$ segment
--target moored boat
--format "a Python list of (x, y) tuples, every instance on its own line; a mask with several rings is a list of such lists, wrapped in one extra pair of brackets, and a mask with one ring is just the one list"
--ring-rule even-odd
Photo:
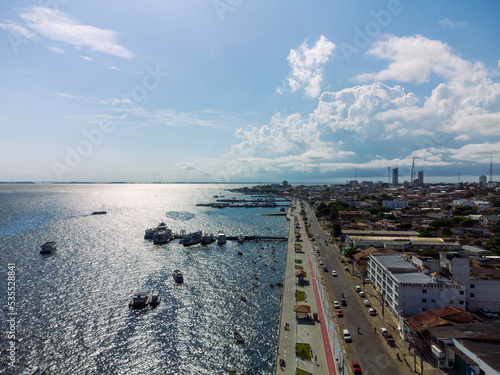
[(40, 253), (43, 254), (49, 254), (58, 249), (57, 248), (56, 242), (47, 242), (43, 244), (42, 243)]
[(217, 241), (219, 245), (222, 245), (226, 243), (227, 241), (226, 235), (222, 232), (219, 232), (218, 235)]
[(153, 243), (156, 244), (164, 244), (169, 242), (172, 238), (172, 231), (169, 229), (160, 229), (155, 232), (153, 238)]
[(204, 245), (210, 244), (216, 241), (215, 237), (211, 234), (210, 235), (206, 234), (206, 235), (202, 237), (201, 244)]
[(147, 289), (141, 289), (136, 292), (133, 296), (129, 302), (129, 307), (134, 308), (142, 308), (146, 307), (150, 304), (151, 300), (151, 296)]
[(182, 283), (183, 281), (183, 276), (181, 271), (179, 270), (174, 270), (173, 277), (176, 283)]
[(242, 235), (241, 234), (238, 238), (238, 243), (244, 243), (245, 241), (245, 237)]
[(150, 305), (154, 307), (158, 306), (159, 305), (161, 301), (161, 297), (158, 291), (154, 291), (151, 296), (151, 300)]
[(196, 232), (190, 233), (183, 237), (182, 239), (182, 243), (184, 246), (188, 246), (196, 244), (201, 242), (202, 237), (202, 233), (203, 232), (200, 231)]
[(244, 340), (240, 333), (236, 331), (234, 331), (233, 334), (235, 339), (240, 343), (244, 343)]

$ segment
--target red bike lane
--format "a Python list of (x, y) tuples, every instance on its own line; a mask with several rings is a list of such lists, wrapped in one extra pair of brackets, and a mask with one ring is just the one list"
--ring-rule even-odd
[(309, 243), (307, 235), (304, 228), (305, 228), (303, 221), (301, 217), (302, 231), (306, 250), (309, 263), (309, 269), (311, 277), (311, 280), (314, 292), (318, 316), (320, 323), (320, 330), (323, 343), (324, 352), (328, 371), (328, 374), (337, 374), (335, 367), (335, 361), (333, 355), (328, 333), (322, 305), (317, 284), (317, 282), (312, 263), (311, 253), (309, 247)]

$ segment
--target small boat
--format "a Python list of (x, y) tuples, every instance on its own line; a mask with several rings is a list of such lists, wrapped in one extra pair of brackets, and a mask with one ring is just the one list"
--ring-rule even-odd
[(235, 339), (240, 343), (244, 343), (244, 340), (240, 333), (236, 331), (235, 330), (233, 334)]
[(267, 267), (269, 265), (267, 263), (263, 263), (265, 264), (263, 265)]
[(273, 266), (270, 267), (274, 272), (275, 268), (274, 266)]
[(239, 256), (240, 255), (243, 255), (243, 252), (242, 251), (238, 251)]
[(259, 285), (255, 283), (252, 283), (252, 286), (257, 287), (259, 287)]
[(40, 253), (43, 254), (49, 254), (58, 249), (57, 248), (56, 242), (47, 242), (43, 244), (42, 243)]
[(151, 300), (150, 305), (153, 307), (155, 307), (159, 305), (161, 301), (161, 297), (158, 291), (154, 291), (151, 296)]
[(151, 296), (149, 292), (148, 291), (144, 289), (145, 290), (139, 290), (137, 291), (129, 302), (129, 307), (132, 308), (142, 308), (146, 307), (150, 304), (151, 300)]
[(245, 296), (241, 296), (241, 300), (245, 302), (247, 301), (247, 298)]
[(24, 370), (21, 375), (44, 375), (48, 373), (48, 366), (46, 365), (39, 365), (41, 366), (36, 365), (35, 366), (31, 366), (27, 369)]
[(255, 273), (254, 272), (254, 277), (255, 279), (259, 279), (260, 277)]
[(218, 234), (218, 238), (217, 239), (218, 245), (222, 245), (226, 243), (227, 241), (227, 239), (224, 233), (223, 232), (219, 232)]
[(173, 277), (175, 281), (175, 282), (179, 283), (183, 283), (183, 276), (181, 271), (179, 270), (174, 270)]
[(156, 244), (164, 244), (169, 242), (172, 238), (172, 231), (169, 229), (164, 228), (166, 229), (160, 229), (156, 231), (155, 232), (153, 236), (153, 243)]
[(270, 287), (273, 288), (274, 288), (274, 284), (272, 283), (270, 283)]
[(242, 235), (241, 234), (238, 238), (237, 242), (240, 243), (244, 243), (245, 239), (246, 238)]
[(91, 215), (98, 215), (107, 214), (107, 212), (105, 211), (95, 211), (91, 213), (93, 214)]
[(206, 235), (202, 237), (201, 242), (202, 245), (207, 245), (212, 243), (216, 241), (215, 237), (211, 234), (210, 235), (206, 234)]
[(150, 229), (146, 229), (145, 232), (144, 239), (153, 239), (154, 236), (157, 230), (156, 228), (148, 228)]

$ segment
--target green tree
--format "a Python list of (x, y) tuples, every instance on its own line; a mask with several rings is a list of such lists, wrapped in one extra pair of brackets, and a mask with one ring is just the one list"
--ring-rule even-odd
[(500, 254), (500, 237), (493, 237), (486, 242), (485, 247), (487, 250), (491, 251), (496, 254)]
[(340, 237), (342, 233), (341, 226), (340, 224), (336, 223), (337, 224), (333, 224), (333, 236), (336, 237)]

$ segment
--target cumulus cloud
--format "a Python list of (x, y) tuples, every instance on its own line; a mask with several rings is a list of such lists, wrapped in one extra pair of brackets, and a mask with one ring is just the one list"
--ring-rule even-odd
[(450, 20), (447, 18), (446, 18), (439, 21), (438, 24), (444, 27), (454, 29), (459, 28), (465, 28), (467, 27), (467, 23), (465, 22), (454, 22)]
[(288, 83), (293, 93), (305, 85), (305, 93), (307, 97), (314, 98), (319, 97), (321, 90), (321, 85), (323, 78), (323, 72), (324, 66), (328, 61), (335, 48), (335, 44), (322, 35), (313, 47), (309, 48), (308, 41), (306, 39), (298, 49), (292, 49), (287, 59), (291, 69), (288, 79)]
[(21, 23), (9, 21), (0, 24), (1, 28), (13, 34), (32, 40), (39, 40), (39, 36), (43, 36), (51, 40), (61, 42), (72, 45), (76, 47), (86, 47), (93, 51), (109, 54), (128, 59), (134, 57), (133, 53), (118, 43), (118, 33), (114, 31), (83, 24), (61, 11), (44, 7), (35, 6), (31, 8), (20, 11), (19, 15)]

